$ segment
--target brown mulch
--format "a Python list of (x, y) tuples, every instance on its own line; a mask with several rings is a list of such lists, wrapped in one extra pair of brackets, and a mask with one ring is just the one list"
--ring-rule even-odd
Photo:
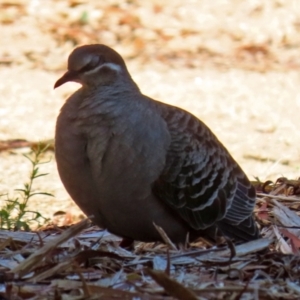
[(258, 194), (255, 212), (257, 220), (264, 238), (234, 246), (231, 241), (215, 246), (204, 240), (176, 247), (159, 243), (148, 243), (136, 242), (132, 249), (127, 250), (119, 246), (121, 239), (107, 232), (92, 226), (88, 218), (72, 226), (60, 227), (52, 225), (35, 232), (16, 232), (0, 231), (0, 299), (184, 299), (299, 299), (300, 258), (299, 254), (300, 242), (300, 218), (297, 214), (300, 203), (300, 181), (280, 178), (274, 183), (269, 181), (264, 183), (254, 182)]

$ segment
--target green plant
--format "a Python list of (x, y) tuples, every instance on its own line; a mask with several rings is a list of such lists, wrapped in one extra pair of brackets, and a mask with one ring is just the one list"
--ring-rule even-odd
[(39, 226), (43, 224), (49, 220), (42, 216), (39, 212), (35, 211), (28, 210), (28, 203), (29, 199), (37, 195), (53, 196), (52, 194), (44, 192), (33, 192), (33, 186), (34, 180), (39, 177), (46, 176), (48, 173), (39, 173), (39, 165), (49, 162), (47, 161), (42, 163), (41, 158), (42, 154), (48, 149), (48, 145), (46, 146), (42, 146), (39, 144), (28, 154), (23, 155), (30, 161), (32, 166), (30, 174), (28, 183), (25, 183), (23, 188), (14, 190), (19, 192), (20, 196), (14, 196), (10, 198), (7, 194), (0, 195), (3, 199), (6, 195), (5, 204), (0, 210), (0, 229), (17, 230), (24, 230), (29, 231), (31, 225), (35, 225)]

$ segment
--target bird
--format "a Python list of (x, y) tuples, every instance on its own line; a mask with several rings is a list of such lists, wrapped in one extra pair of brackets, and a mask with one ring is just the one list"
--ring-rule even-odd
[(153, 99), (143, 94), (132, 78), (121, 55), (111, 48), (103, 44), (91, 44), (77, 47), (69, 54), (67, 72), (55, 82), (54, 89), (68, 82), (77, 82), (82, 86), (67, 99), (61, 109), (57, 119), (55, 133), (55, 156), (60, 177), (64, 187), (75, 202), (87, 216), (93, 216), (93, 222), (112, 233), (125, 239), (147, 242), (163, 241), (154, 224), (160, 226), (172, 242), (179, 244), (185, 242), (188, 235), (191, 241), (200, 238), (207, 238), (214, 241), (219, 235), (237, 242), (253, 241), (261, 236), (253, 215), (256, 193), (245, 173), (223, 145), (208, 127), (194, 115), (185, 110)]

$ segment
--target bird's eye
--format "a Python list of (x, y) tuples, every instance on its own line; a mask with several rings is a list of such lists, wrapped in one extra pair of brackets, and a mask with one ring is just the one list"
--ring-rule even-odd
[(80, 72), (86, 72), (91, 70), (95, 68), (99, 65), (103, 64), (104, 62), (103, 56), (99, 55), (94, 55), (91, 59), (89, 63), (82, 68), (81, 67)]

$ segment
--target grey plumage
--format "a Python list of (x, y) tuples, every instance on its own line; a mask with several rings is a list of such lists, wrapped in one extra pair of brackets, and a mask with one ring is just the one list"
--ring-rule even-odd
[(152, 222), (162, 227), (174, 242), (183, 242), (188, 231), (193, 239), (199, 236), (213, 236), (215, 229), (219, 229), (223, 234), (236, 240), (250, 240), (259, 237), (259, 232), (252, 215), (255, 199), (255, 191), (244, 173), (228, 152), (207, 126), (190, 113), (179, 108), (156, 101), (143, 95), (132, 79), (121, 56), (109, 47), (102, 45), (87, 45), (75, 49), (70, 56), (67, 73), (55, 83), (55, 88), (70, 80), (81, 83), (82, 87), (70, 97), (62, 108), (57, 121), (55, 146), (58, 169), (63, 183), (73, 199), (87, 215), (94, 215), (95, 223), (122, 237), (145, 241), (161, 240)]

